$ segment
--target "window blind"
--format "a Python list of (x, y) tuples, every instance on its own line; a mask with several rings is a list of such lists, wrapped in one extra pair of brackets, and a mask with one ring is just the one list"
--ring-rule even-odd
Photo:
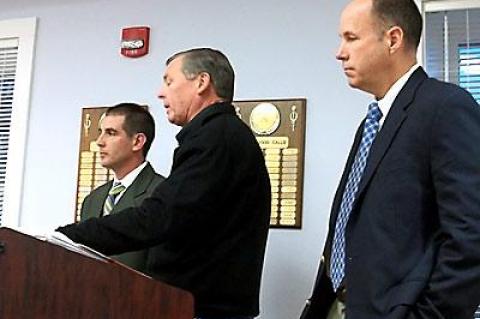
[(457, 84), (468, 90), (476, 99), (480, 104), (480, 9), (464, 9), (460, 10), (456, 10), (437, 12), (426, 12), (425, 25), (426, 70), (429, 75), (438, 79)]
[(459, 82), (460, 86), (468, 90), (473, 96), (480, 105), (480, 42), (475, 44), (468, 44), (460, 45), (458, 49), (458, 53), (460, 58), (459, 65)]
[[(472, 8), (474, 9), (458, 9), (446, 11), (432, 12), (425, 13), (425, 65), (427, 73), (432, 77), (457, 84), (469, 91), (480, 105), (480, 9)], [(480, 319), (480, 305), (474, 315), (474, 319)]]
[(3, 209), (5, 186), (6, 169), (7, 165), (10, 133), (11, 119), (13, 104), (13, 96), (15, 84), (18, 50), (18, 39), (1, 39), (0, 42), (0, 226), (2, 223)]

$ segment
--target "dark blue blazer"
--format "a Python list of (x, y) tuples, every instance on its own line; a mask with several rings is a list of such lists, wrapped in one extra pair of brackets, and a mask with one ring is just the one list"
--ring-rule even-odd
[[(467, 92), (457, 86), (429, 78), (420, 67), (412, 75), (395, 100), (372, 146), (368, 161), (346, 229), (346, 257), (347, 319), (377, 319), (423, 318), (470, 319), (480, 301), (480, 107)], [(335, 298), (327, 272), (335, 223), (347, 177), (361, 138), (363, 122), (359, 128), (332, 206), (328, 236), (313, 293), (302, 314), (302, 319), (317, 319), (326, 318), (330, 305)]]

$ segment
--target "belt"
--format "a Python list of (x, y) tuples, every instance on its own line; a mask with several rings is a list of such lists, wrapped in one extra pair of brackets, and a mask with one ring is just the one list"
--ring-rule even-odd
[(338, 300), (343, 303), (346, 303), (347, 293), (347, 291), (345, 287), (341, 287), (337, 290), (336, 295)]

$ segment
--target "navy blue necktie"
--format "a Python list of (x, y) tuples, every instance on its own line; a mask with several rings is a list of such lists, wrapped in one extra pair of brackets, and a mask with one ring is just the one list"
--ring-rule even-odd
[(345, 275), (345, 230), (348, 220), (363, 173), (366, 166), (370, 148), (374, 140), (379, 128), (379, 120), (383, 116), (377, 102), (374, 102), (369, 105), (367, 116), (365, 121), (362, 139), (348, 177), (335, 226), (334, 236), (332, 246), (330, 264), (330, 273), (333, 288), (336, 292)]

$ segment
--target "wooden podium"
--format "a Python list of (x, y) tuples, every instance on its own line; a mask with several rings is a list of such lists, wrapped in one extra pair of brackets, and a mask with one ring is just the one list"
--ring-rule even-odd
[(148, 319), (193, 319), (193, 298), (190, 293), (152, 279), (112, 260), (94, 259), (7, 228), (0, 228), (0, 319), (66, 319)]

